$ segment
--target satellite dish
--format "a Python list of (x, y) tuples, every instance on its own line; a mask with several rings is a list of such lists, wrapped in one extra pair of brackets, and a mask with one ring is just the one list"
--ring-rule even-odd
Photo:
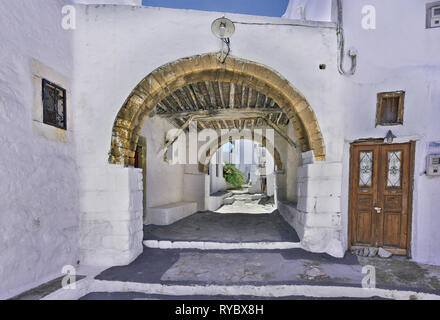
[(222, 18), (216, 19), (212, 24), (211, 30), (215, 36), (221, 39), (226, 39), (231, 37), (235, 32), (235, 27), (234, 23), (230, 20), (226, 18)]

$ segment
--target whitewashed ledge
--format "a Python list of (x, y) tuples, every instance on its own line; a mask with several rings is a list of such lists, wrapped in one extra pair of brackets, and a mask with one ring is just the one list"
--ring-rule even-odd
[(394, 290), (384, 289), (335, 286), (285, 285), (265, 285), (261, 286), (245, 285), (172, 285), (110, 281), (105, 281), (92, 279), (83, 282), (81, 286), (71, 290), (61, 289), (42, 299), (43, 300), (76, 300), (91, 292), (136, 292), (148, 294), (153, 294), (179, 296), (204, 295), (209, 296), (220, 295), (224, 295), (228, 296), (233, 295), (254, 296), (276, 298), (291, 296), (300, 296), (326, 298), (339, 298), (343, 297), (360, 298), (382, 297), (382, 298), (398, 300), (408, 300), (412, 299), (423, 300), (440, 300), (440, 296), (433, 294), (402, 290)]
[(298, 242), (249, 242), (237, 243), (215, 242), (191, 241), (165, 241), (151, 240), (147, 240), (142, 243), (148, 248), (171, 249), (187, 249), (210, 250), (233, 250), (242, 249), (263, 250), (294, 249), (301, 248), (301, 244)]

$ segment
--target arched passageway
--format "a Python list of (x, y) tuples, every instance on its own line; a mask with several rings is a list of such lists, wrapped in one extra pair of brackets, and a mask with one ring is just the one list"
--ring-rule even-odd
[[(161, 156), (174, 144), (181, 133), (186, 133), (191, 137), (191, 130), (196, 129), (197, 136), (207, 131), (214, 132), (213, 138), (202, 153), (197, 152), (197, 163), (185, 163), (177, 175), (169, 174), (167, 179), (163, 179), (162, 168), (152, 168), (159, 173), (154, 187), (167, 185), (180, 190), (183, 203), (161, 204), (153, 209), (159, 213), (159, 220), (162, 225), (170, 225), (184, 218), (179, 213), (186, 210), (188, 201), (193, 212), (206, 210), (206, 199), (210, 195), (206, 188), (206, 174), (213, 151), (219, 148), (223, 136), (235, 130), (240, 134), (244, 131), (250, 132), (253, 140), (258, 134), (258, 130), (270, 130), (290, 148), (301, 159), (306, 166), (316, 162), (325, 165), (326, 151), (323, 136), (315, 114), (305, 97), (277, 72), (261, 64), (230, 56), (223, 65), (214, 52), (181, 59), (158, 68), (142, 80), (131, 93), (119, 111), (113, 124), (109, 163), (126, 167), (128, 180), (137, 173), (130, 168), (136, 164), (136, 149), (141, 136), (156, 135), (156, 144), (164, 144), (159, 152), (146, 146), (149, 151)], [(342, 255), (337, 226), (333, 223), (325, 230), (322, 223), (316, 224), (315, 216), (304, 215), (316, 211), (309, 198), (305, 196), (298, 199), (298, 205), (283, 203), (281, 207), (288, 216), (280, 219), (296, 229), (304, 247), (316, 252), (333, 252), (338, 256)], [(278, 170), (283, 171), (289, 164), (286, 148), (281, 149), (263, 134), (260, 143), (271, 152)], [(126, 212), (131, 216), (133, 202), (140, 203), (138, 183), (133, 194), (129, 192), (129, 207)], [(308, 184), (315, 180), (308, 179), (309, 172), (302, 170), (301, 192), (306, 192)], [(178, 129), (176, 137), (163, 139), (165, 127)], [(176, 217), (163, 219), (163, 211), (168, 213), (174, 210), (178, 212)], [(330, 212), (324, 221), (334, 221), (332, 216), (338, 217), (338, 213)], [(290, 179), (284, 174), (284, 183), (297, 183), (296, 179)], [(130, 257), (134, 256), (139, 250), (138, 246), (130, 252)], [(150, 123), (148, 131), (142, 130), (146, 121)], [(318, 174), (323, 170), (314, 170), (309, 173)], [(130, 227), (126, 236), (131, 239)], [(200, 139), (195, 144), (200, 149)], [(172, 193), (168, 190), (160, 195)], [(320, 195), (313, 200), (324, 198)], [(159, 127), (155, 127), (154, 123), (160, 123)]]

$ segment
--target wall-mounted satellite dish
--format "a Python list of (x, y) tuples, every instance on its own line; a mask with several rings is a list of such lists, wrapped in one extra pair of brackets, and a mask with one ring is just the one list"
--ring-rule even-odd
[(211, 27), (213, 34), (217, 37), (221, 39), (226, 39), (231, 37), (235, 32), (235, 27), (234, 23), (230, 20), (224, 17), (217, 19), (212, 23), (212, 27)]

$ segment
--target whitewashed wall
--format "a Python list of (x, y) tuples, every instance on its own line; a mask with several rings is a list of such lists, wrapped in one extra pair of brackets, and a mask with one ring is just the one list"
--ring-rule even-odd
[[(125, 99), (142, 78), (161, 65), (183, 57), (218, 50), (220, 45), (210, 32), (211, 21), (223, 14), (194, 11), (107, 5), (77, 6), (77, 28), (74, 32), (61, 30), (61, 8), (67, 1), (46, 0), (44, 7), (37, 1), (18, 0), (0, 2), (0, 136), (2, 155), (0, 159), (0, 205), (1, 209), (0, 296), (9, 296), (60, 274), (61, 266), (77, 262), (108, 265), (129, 263), (142, 251), (142, 207), (141, 176), (139, 171), (107, 164), (113, 122)], [(352, 77), (339, 76), (336, 67), (336, 32), (331, 24), (308, 23), (308, 28), (284, 25), (288, 20), (228, 14), (236, 23), (236, 33), (232, 38), (232, 55), (266, 64), (281, 73), (307, 98), (317, 115), (327, 148), (327, 162), (325, 166), (305, 163), (299, 170), (300, 188), (299, 192), (289, 183), (296, 178), (294, 162), (299, 163), (298, 154), (280, 151), (287, 169), (284, 188), (288, 199), (294, 201), (296, 192), (300, 197), (299, 206), (307, 213), (311, 204), (305, 195), (317, 176), (307, 176), (322, 170), (339, 180), (342, 160), (343, 176), (341, 202), (314, 196), (323, 210), (330, 207), (337, 214), (342, 203), (342, 228), (337, 235), (347, 246), (349, 142), (360, 138), (383, 137), (388, 128), (374, 126), (377, 91), (403, 90), (407, 92), (404, 125), (391, 128), (400, 141), (417, 140), (413, 226), (413, 256), (416, 261), (440, 264), (440, 219), (438, 215), (440, 178), (430, 178), (424, 175), (427, 143), (440, 140), (438, 120), (440, 113), (440, 54), (439, 29), (425, 30), (425, 1), (401, 0), (344, 1), (346, 45), (356, 47), (359, 52), (357, 73)], [(69, 130), (64, 135), (37, 122), (38, 84), (41, 77), (52, 78), (68, 88), (69, 116)], [(185, 168), (182, 184), (200, 187), (191, 191), (185, 187), (183, 200), (199, 199), (204, 191), (203, 176), (197, 175), (194, 168)], [(377, 13), (377, 30), (361, 29), (362, 6), (375, 5)], [(308, 215), (301, 212), (297, 224), (319, 226), (339, 215)], [(149, 199), (158, 203), (172, 200), (158, 197)], [(264, 22), (266, 25), (246, 25), (239, 22)], [(139, 1), (121, 1), (116, 3), (139, 5)], [(158, 185), (156, 192), (166, 192), (168, 187)], [(78, 216), (81, 224), (81, 238), (78, 242)], [(404, 7), (396, 15), (390, 14), (397, 7)], [(327, 64), (327, 70), (319, 70), (318, 64)], [(306, 235), (307, 227), (299, 232)]]
[(163, 148), (165, 136), (168, 130), (175, 129), (167, 120), (157, 118), (149, 118), (145, 121), (140, 134), (147, 139), (147, 174), (146, 181), (147, 185), (146, 189), (147, 201), (147, 224), (148, 222), (148, 208), (160, 206), (172, 203), (182, 202), (183, 198), (183, 191), (185, 186), (183, 185), (184, 165), (178, 164), (172, 165), (164, 160), (164, 154), (158, 151)]
[(290, 0), (287, 8), (283, 18), (294, 19), (301, 19), (305, 17), (306, 20), (315, 21), (335, 21), (335, 4), (336, 0)]
[[(61, 29), (61, 8), (65, 1), (46, 0), (43, 7), (40, 1), (16, 0), (0, 2), (0, 195), (0, 298), (8, 297), (48, 280), (61, 276), (61, 270), (64, 265), (76, 265), (78, 258), (78, 176), (76, 168), (76, 156), (74, 131), (75, 127), (72, 115), (75, 105), (71, 98), (72, 72), (73, 64), (72, 33)], [(41, 123), (42, 114), (41, 103), (41, 80), (42, 76), (65, 87), (68, 92), (68, 131), (64, 132)]]
[(89, 4), (87, 5), (93, 4), (97, 4), (120, 5), (124, 5), (141, 6), (142, 4), (142, 0), (73, 0), (74, 3), (79, 4)]
[[(210, 194), (213, 194), (217, 192), (226, 190), (226, 182), (223, 176), (223, 165), (222, 156), (224, 151), (224, 147), (222, 146), (214, 155), (211, 160), (210, 165)], [(217, 165), (218, 167), (218, 171), (219, 175), (217, 177)], [(213, 160), (216, 159), (216, 161)]]
[[(359, 52), (357, 73), (353, 76), (345, 79), (343, 92), (346, 106), (345, 121), (345, 134), (344, 179), (342, 204), (346, 213), (348, 204), (347, 194), (348, 188), (348, 143), (359, 138), (377, 138), (384, 137), (390, 128), (398, 138), (396, 142), (413, 140), (417, 142), (416, 152), (413, 215), (413, 227), (412, 240), (413, 258), (417, 261), (440, 264), (440, 232), (440, 218), (439, 214), (440, 202), (440, 178), (431, 178), (424, 175), (426, 159), (427, 142), (440, 140), (440, 127), (437, 122), (440, 117), (440, 29), (425, 29), (426, 3), (433, 1), (391, 0), (386, 1), (374, 0), (360, 0), (358, 1), (344, 1), (344, 19), (347, 47), (354, 46)], [(376, 93), (396, 90), (406, 90), (405, 102), (404, 121), (403, 126), (375, 127), (376, 105)], [(364, 30), (361, 25), (362, 11), (364, 5), (373, 5), (376, 10), (376, 30)], [(347, 215), (343, 215), (345, 225), (347, 225)]]
[[(301, 164), (301, 153), (299, 147), (295, 149), (285, 143), (284, 144), (284, 149), (282, 153), (285, 153), (284, 158), (286, 159), (283, 161), (285, 176), (285, 183), (284, 181), (285, 189), (285, 194), (281, 198), (281, 200), (286, 200), (293, 203), (298, 203), (297, 173), (298, 168)], [(287, 135), (293, 140), (298, 143), (295, 132), (293, 127), (290, 123), (287, 130)]]
[[(117, 6), (100, 5), (102, 6), (78, 6), (77, 17), (75, 64), (75, 74), (77, 89), (74, 93), (80, 104), (77, 120), (81, 127), (77, 133), (82, 142), (78, 149), (78, 163), (83, 168), (94, 170), (98, 167), (108, 166), (107, 159), (110, 146), (113, 121), (124, 101), (136, 85), (147, 75), (160, 66), (183, 57), (220, 50), (220, 42), (211, 33), (211, 22), (222, 14), (187, 10), (180, 10), (140, 7), (132, 8)], [(262, 63), (278, 71), (292, 83), (308, 100), (315, 110), (322, 129), (328, 152), (328, 161), (341, 161), (343, 147), (342, 114), (332, 112), (338, 105), (338, 82), (334, 78), (336, 71), (336, 36), (334, 26), (329, 23), (313, 24), (308, 28), (283, 25), (246, 25), (239, 22), (260, 22), (282, 24), (287, 20), (275, 18), (266, 18), (238, 15), (227, 15), (237, 23), (235, 34), (232, 39), (232, 55)], [(184, 174), (185, 191), (184, 199), (198, 199), (199, 208), (203, 199), (199, 199), (205, 190), (202, 176), (191, 174)], [(318, 70), (321, 63), (329, 65), (327, 70)], [(334, 95), (323, 96), (321, 92), (332, 92)], [(187, 184), (200, 188), (192, 190)], [(103, 259), (107, 264), (112, 260)], [(167, 192), (164, 185), (161, 190)], [(110, 197), (109, 201), (118, 201)]]

